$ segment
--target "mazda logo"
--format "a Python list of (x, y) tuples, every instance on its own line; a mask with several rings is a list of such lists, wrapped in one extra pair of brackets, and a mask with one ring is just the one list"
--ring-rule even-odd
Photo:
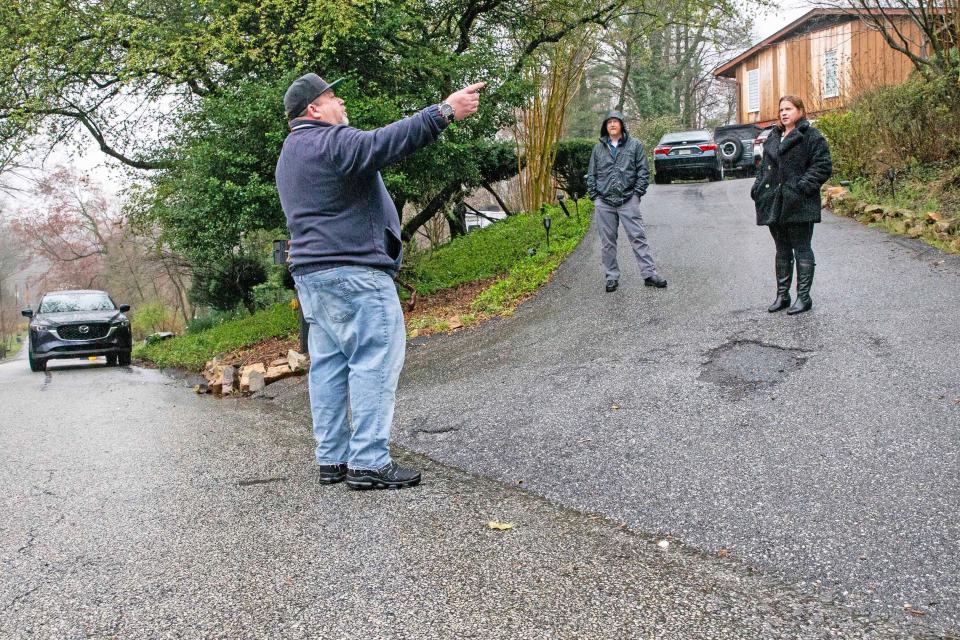
[(89, 332), (89, 327), (86, 325), (80, 325), (78, 329), (81, 334), (85, 334)]

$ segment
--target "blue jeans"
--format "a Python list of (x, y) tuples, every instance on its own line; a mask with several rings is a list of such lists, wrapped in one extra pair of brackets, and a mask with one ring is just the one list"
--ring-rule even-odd
[(309, 323), (309, 391), (318, 464), (327, 465), (346, 463), (353, 469), (379, 469), (391, 461), (388, 444), (395, 403), (395, 394), (405, 355), (405, 330), (403, 314), (393, 279), (378, 269), (347, 265), (294, 277), (305, 320)]

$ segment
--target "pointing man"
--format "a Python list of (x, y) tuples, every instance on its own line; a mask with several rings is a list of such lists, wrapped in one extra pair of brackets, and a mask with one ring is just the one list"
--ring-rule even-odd
[(334, 93), (341, 80), (329, 84), (312, 72), (295, 80), (284, 95), (284, 105), (291, 131), (284, 143), (276, 168), (276, 182), (290, 235), (290, 263), (305, 318), (309, 324), (309, 389), (320, 481), (327, 484), (345, 480), (351, 488), (403, 488), (419, 484), (422, 474), (392, 462), (388, 445), (395, 404), (395, 393), (405, 354), (405, 323), (393, 279), (403, 260), (399, 216), (379, 171), (435, 141), (448, 124), (476, 113), (483, 83), (473, 84), (407, 118), (368, 132), (350, 127), (344, 101)]

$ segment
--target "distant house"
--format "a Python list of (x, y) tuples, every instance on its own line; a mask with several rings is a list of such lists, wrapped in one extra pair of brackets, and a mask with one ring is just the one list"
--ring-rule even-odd
[[(794, 94), (802, 98), (810, 115), (846, 106), (852, 98), (872, 88), (903, 83), (914, 68), (907, 56), (891, 48), (878, 31), (866, 25), (852, 9), (817, 8), (812, 10), (779, 31), (714, 70), (715, 77), (731, 79), (737, 83), (737, 114), (739, 123), (756, 123), (762, 126), (777, 120), (778, 98), (786, 94)], [(894, 24), (916, 47), (915, 51), (922, 54), (924, 41), (921, 31), (904, 10), (885, 9)]]

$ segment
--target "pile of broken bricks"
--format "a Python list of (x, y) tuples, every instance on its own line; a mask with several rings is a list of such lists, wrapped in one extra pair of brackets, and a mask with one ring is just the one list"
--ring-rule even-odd
[(194, 391), (199, 394), (213, 394), (217, 396), (246, 395), (259, 391), (269, 384), (288, 377), (305, 374), (309, 367), (309, 357), (291, 349), (285, 357), (276, 359), (268, 363), (258, 362), (239, 367), (223, 363), (220, 358), (215, 358), (206, 363), (203, 373), (206, 382), (194, 385)]

